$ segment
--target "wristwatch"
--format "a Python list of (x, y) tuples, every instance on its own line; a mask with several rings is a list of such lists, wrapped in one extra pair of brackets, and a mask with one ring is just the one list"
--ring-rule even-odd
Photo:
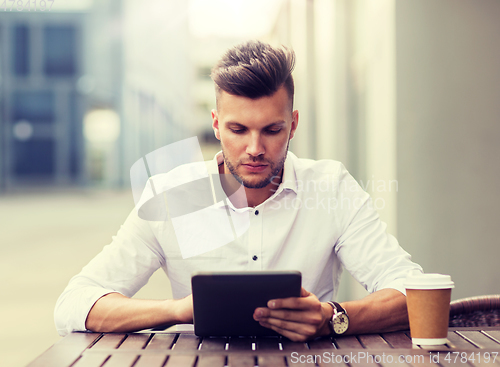
[(331, 301), (327, 303), (333, 308), (334, 313), (331, 320), (329, 321), (329, 325), (332, 335), (340, 335), (344, 334), (347, 330), (349, 326), (349, 318), (346, 311), (343, 309), (339, 303)]

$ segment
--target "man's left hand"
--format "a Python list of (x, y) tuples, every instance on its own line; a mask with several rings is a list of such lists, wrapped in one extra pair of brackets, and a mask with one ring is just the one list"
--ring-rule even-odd
[(326, 303), (321, 303), (315, 295), (302, 288), (300, 297), (295, 297), (271, 300), (267, 304), (268, 307), (258, 308), (254, 311), (253, 318), (263, 326), (271, 329), (293, 341), (306, 341), (321, 336), (330, 334), (328, 323), (333, 313), (333, 309)]

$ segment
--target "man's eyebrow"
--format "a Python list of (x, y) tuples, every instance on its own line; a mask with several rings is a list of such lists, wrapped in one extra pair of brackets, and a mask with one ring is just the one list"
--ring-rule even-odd
[[(286, 121), (282, 120), (278, 121), (276, 121), (269, 124), (263, 127), (263, 129), (269, 128), (270, 127), (282, 125), (286, 124)], [(246, 126), (238, 122), (234, 121), (230, 121), (226, 122), (227, 125), (231, 125), (241, 127), (246, 127)]]

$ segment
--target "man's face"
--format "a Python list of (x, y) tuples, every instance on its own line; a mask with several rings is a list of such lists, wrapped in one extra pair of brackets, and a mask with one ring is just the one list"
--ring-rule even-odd
[(218, 99), (218, 110), (212, 110), (213, 127), (216, 136), (221, 142), (225, 164), (224, 171), (232, 173), (235, 178), (247, 188), (259, 189), (268, 186), (273, 178), (280, 175), (285, 161), (289, 141), (293, 136), (298, 124), (298, 111), (291, 111), (291, 103), (286, 88), (282, 87), (271, 96), (252, 99), (246, 97), (231, 95), (222, 91)]

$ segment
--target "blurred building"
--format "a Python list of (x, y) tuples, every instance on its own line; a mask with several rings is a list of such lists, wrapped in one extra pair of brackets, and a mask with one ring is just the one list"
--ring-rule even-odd
[[(460, 284), (453, 297), (498, 291), (495, 259), (500, 253), (495, 243), (500, 233), (496, 224), (500, 173), (497, 162), (500, 112), (498, 108), (500, 47), (498, 42), (500, 7), (498, 0), (433, 0), (411, 1), (379, 0), (294, 0), (254, 1), (99, 0), (72, 11), (57, 10), (57, 0), (52, 13), (0, 12), (0, 192), (28, 184), (91, 185), (129, 188), (129, 170), (133, 163), (159, 147), (196, 135), (202, 144), (206, 160), (219, 148), (211, 130), (210, 110), (216, 106), (209, 70), (226, 48), (251, 37), (294, 48), (297, 57), (294, 75), (296, 86), (295, 107), (300, 111), (299, 128), (289, 148), (301, 157), (317, 159), (328, 158), (342, 161), (374, 199), (383, 221), (426, 271), (449, 273)], [(482, 273), (489, 280), (477, 284), (463, 268)], [(354, 291), (344, 297), (357, 297)]]
[(83, 150), (81, 124), (85, 100), (78, 89), (78, 80), (83, 70), (82, 59), (84, 18), (83, 14), (33, 13), (29, 14), (20, 12), (0, 12), (0, 190), (27, 185), (52, 184), (72, 184), (80, 181), (82, 177)]
[(192, 81), (195, 73), (189, 58), (190, 46), (188, 28), (188, 2), (166, 1), (154, 1), (139, 3), (134, 1), (104, 0), (99, 2), (77, 1), (83, 6), (54, 5), (50, 12), (0, 12), (0, 102), (0, 193), (24, 187), (84, 186), (129, 187), (129, 170), (132, 164), (146, 154), (164, 145), (193, 135)]

